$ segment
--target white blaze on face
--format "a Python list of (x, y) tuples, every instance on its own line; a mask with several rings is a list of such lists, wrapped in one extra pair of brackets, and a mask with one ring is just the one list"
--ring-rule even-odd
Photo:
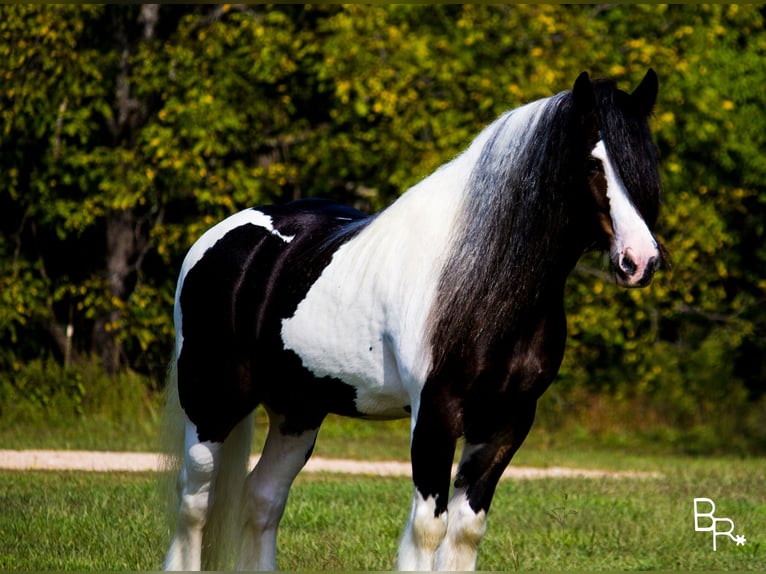
[(614, 234), (610, 251), (611, 258), (617, 270), (617, 279), (622, 286), (640, 286), (648, 283), (656, 267), (659, 256), (659, 249), (657, 243), (647, 225), (632, 202), (612, 164), (604, 143), (601, 139), (592, 150), (591, 155), (602, 162), (607, 186), (606, 193), (609, 204), (611, 221)]

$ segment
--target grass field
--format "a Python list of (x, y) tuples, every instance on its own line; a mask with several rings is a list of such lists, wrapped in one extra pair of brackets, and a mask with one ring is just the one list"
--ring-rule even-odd
[[(644, 459), (643, 467), (664, 473), (662, 479), (550, 479), (501, 482), (490, 515), (489, 530), (481, 546), (478, 568), (488, 570), (766, 570), (766, 467), (762, 460), (671, 458)], [(0, 570), (158, 570), (166, 541), (166, 529), (157, 496), (156, 476), (145, 474), (95, 474), (60, 472), (0, 472)], [(408, 511), (411, 487), (407, 479), (305, 474), (298, 477), (280, 532), (279, 567), (288, 570), (386, 570), (394, 566), (397, 542)], [(719, 537), (717, 553), (712, 551), (712, 534), (694, 531), (692, 501), (696, 497), (709, 497), (717, 503), (716, 515), (733, 519), (736, 533), (745, 535), (748, 542), (742, 547), (725, 537)], [(625, 467), (630, 459), (624, 459), (617, 465)]]
[[(501, 482), (490, 515), (488, 532), (480, 549), (478, 568), (489, 570), (766, 570), (766, 461), (762, 458), (678, 456), (678, 445), (656, 437), (647, 441), (624, 433), (596, 436), (574, 426), (546, 425), (545, 411), (513, 462), (517, 465), (552, 466), (660, 472), (663, 479), (590, 479), (556, 478)], [(160, 566), (168, 538), (155, 474), (97, 474), (62, 472), (0, 472), (0, 570), (157, 570)], [(288, 570), (385, 570), (394, 567), (397, 544), (409, 509), (411, 486), (407, 479), (305, 474), (297, 479), (280, 532), (279, 567)], [(0, 440), (5, 448), (53, 448), (149, 451), (157, 449), (158, 405), (149, 403), (139, 412), (97, 414), (30, 422), (0, 420)], [(377, 460), (408, 460), (409, 424), (407, 420), (373, 423), (330, 417), (320, 432), (316, 450), (317, 456)], [(717, 506), (716, 516), (734, 520), (735, 532), (748, 538), (744, 547), (719, 536), (717, 553), (712, 551), (712, 533), (694, 531), (693, 498), (712, 498)], [(267, 425), (264, 411), (257, 412), (254, 451), (259, 451)]]

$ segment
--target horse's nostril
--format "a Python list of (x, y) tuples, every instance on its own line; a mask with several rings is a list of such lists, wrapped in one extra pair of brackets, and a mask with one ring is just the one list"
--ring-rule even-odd
[(620, 261), (620, 269), (624, 272), (626, 276), (632, 276), (637, 270), (637, 265), (629, 255), (624, 255)]

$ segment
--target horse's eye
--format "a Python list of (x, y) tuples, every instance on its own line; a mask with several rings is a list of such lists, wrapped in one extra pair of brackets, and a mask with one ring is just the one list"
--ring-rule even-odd
[(587, 162), (587, 169), (589, 175), (596, 175), (604, 173), (602, 161), (596, 158), (590, 157)]

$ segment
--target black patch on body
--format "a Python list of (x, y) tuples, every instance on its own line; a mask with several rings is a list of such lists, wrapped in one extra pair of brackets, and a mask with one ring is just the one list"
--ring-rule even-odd
[(284, 433), (297, 433), (317, 427), (328, 412), (356, 416), (354, 388), (330, 377), (318, 379), (302, 366), (300, 358), (293, 352), (284, 349), (281, 337), (282, 320), (293, 316), (297, 306), (331, 260), (334, 252), (366, 226), (370, 219), (362, 213), (343, 205), (321, 200), (303, 200), (280, 206), (257, 208), (272, 218), (274, 229), (284, 236), (295, 236), (289, 243), (261, 226), (247, 224), (233, 229), (210, 248), (185, 277), (180, 298), (182, 317), (183, 346), (178, 361), (178, 385), (181, 404), (190, 420), (197, 426), (200, 441), (223, 441), (234, 426), (260, 403), (286, 417), (281, 429)]

